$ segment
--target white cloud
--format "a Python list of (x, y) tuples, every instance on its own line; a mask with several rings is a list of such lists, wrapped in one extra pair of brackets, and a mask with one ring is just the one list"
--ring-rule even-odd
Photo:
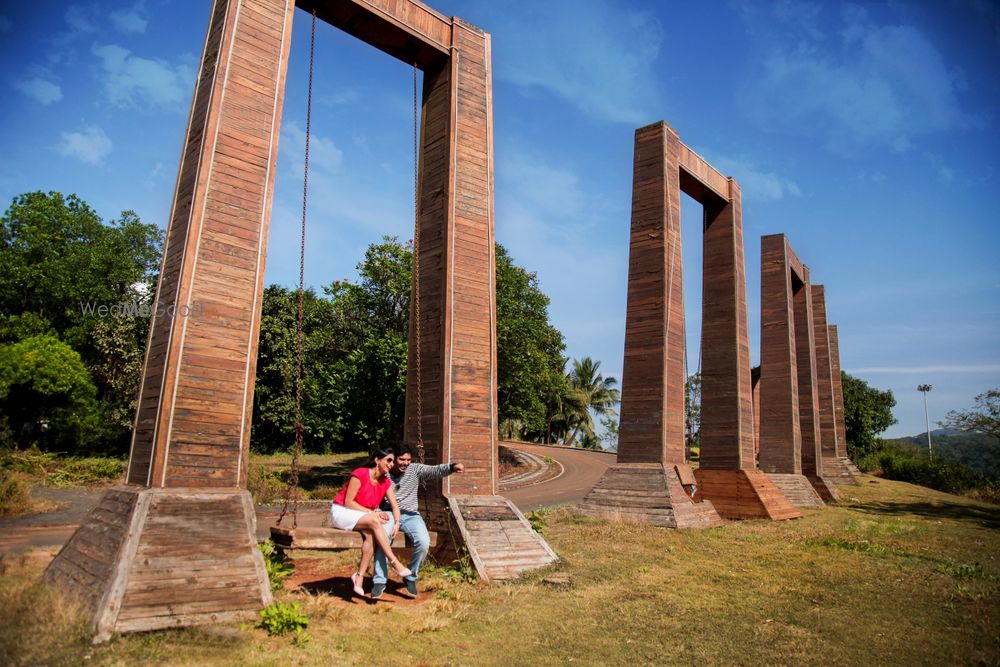
[(63, 94), (60, 86), (39, 76), (38, 76), (15, 83), (15, 88), (22, 93), (45, 106), (63, 99)]
[(882, 146), (896, 152), (908, 152), (915, 137), (969, 126), (979, 122), (962, 109), (957, 95), (963, 82), (960, 73), (950, 72), (936, 46), (915, 26), (881, 24), (872, 19), (864, 9), (848, 6), (841, 15), (840, 30), (822, 34), (813, 22), (806, 25), (778, 11), (763, 15), (744, 13), (748, 20), (777, 20), (773, 29), (763, 30), (761, 37), (766, 53), (761, 70), (749, 82), (745, 96), (763, 122), (775, 122), (813, 134), (818, 130), (827, 136), (829, 148), (846, 154), (867, 146)]
[(144, 16), (144, 3), (140, 2), (132, 8), (116, 10), (110, 13), (109, 17), (113, 25), (119, 32), (128, 33), (144, 33), (146, 29), (148, 22)]
[(709, 161), (726, 175), (732, 177), (739, 183), (744, 199), (765, 202), (781, 201), (785, 196), (796, 197), (801, 196), (801, 191), (798, 185), (792, 180), (771, 172), (758, 169), (751, 159), (743, 158), (731, 158), (715, 156)]
[(106, 96), (111, 103), (121, 107), (132, 107), (142, 105), (158, 108), (171, 109), (183, 111), (192, 94), (195, 72), (187, 65), (172, 66), (164, 61), (147, 59), (134, 55), (128, 50), (116, 45), (94, 45), (91, 52), (100, 59), (104, 76), (103, 85)]
[(595, 0), (585, 3), (569, 0), (538, 2), (526, 0), (518, 3), (507, 3), (492, 17), (495, 34), (507, 34), (509, 39), (497, 39), (493, 42), (494, 72), (497, 78), (528, 88), (544, 89), (566, 100), (596, 119), (637, 125), (647, 122), (660, 106), (657, 93), (659, 75), (653, 68), (665, 30), (651, 13), (624, 8), (604, 0)]
[[(310, 169), (317, 168), (329, 171), (337, 170), (343, 163), (343, 153), (334, 143), (331, 139), (312, 133), (310, 141)], [(284, 124), (281, 130), (280, 151), (290, 160), (297, 160), (301, 163), (304, 155), (305, 131), (296, 122), (292, 121)]]
[(83, 132), (61, 132), (61, 140), (56, 148), (61, 155), (74, 158), (95, 166), (103, 163), (105, 158), (112, 150), (112, 142), (103, 129), (95, 126), (87, 127)]

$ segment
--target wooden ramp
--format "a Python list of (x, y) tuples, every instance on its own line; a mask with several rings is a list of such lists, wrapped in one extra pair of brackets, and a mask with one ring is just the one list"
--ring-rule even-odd
[(801, 513), (761, 470), (708, 470), (699, 468), (696, 472), (701, 491), (707, 499), (711, 500), (716, 510), (724, 519), (760, 519), (783, 520), (802, 517)]
[(806, 477), (802, 474), (780, 473), (764, 473), (795, 507), (824, 507), (825, 503)]
[(841, 485), (851, 485), (858, 484), (856, 476), (850, 469), (853, 465), (849, 467), (846, 462), (846, 459), (838, 457), (823, 457), (822, 462), (823, 477), (826, 481)]
[(448, 502), (478, 575), (483, 581), (495, 581), (515, 578), (525, 571), (545, 566), (559, 559), (556, 554), (510, 501), (500, 496), (454, 495), (448, 497)]
[(841, 492), (837, 489), (835, 484), (821, 476), (807, 475), (807, 479), (817, 493), (826, 504), (839, 499)]

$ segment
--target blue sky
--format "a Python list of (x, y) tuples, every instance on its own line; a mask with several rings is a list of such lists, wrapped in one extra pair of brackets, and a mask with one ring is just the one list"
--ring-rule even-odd
[[(621, 379), (634, 128), (664, 118), (685, 142), (742, 185), (752, 356), (759, 355), (759, 236), (782, 231), (827, 291), (829, 319), (838, 325), (844, 369), (896, 395), (898, 423), (888, 435), (912, 435), (925, 429), (919, 383), (934, 384), (929, 400), (932, 423), (1000, 382), (1000, 163), (1000, 8), (987, 0), (846, 3), (774, 2), (681, 3), (596, 0), (511, 1), (438, 0), (435, 9), (479, 25), (493, 34), (497, 236), (522, 266), (537, 273), (571, 357), (591, 356)], [(130, 208), (148, 222), (165, 225), (211, 3), (188, 0), (110, 1), (88, 4), (22, 3), (0, 10), (2, 76), (0, 202), (34, 189), (78, 193), (107, 220)], [(413, 237), (411, 68), (323, 23), (318, 27), (306, 280), (315, 287), (352, 275), (365, 247), (383, 234)], [(296, 284), (309, 16), (297, 12), (287, 86), (267, 274), (268, 283)], [(688, 200), (683, 207), (689, 369), (697, 370), (700, 321), (700, 208)]]

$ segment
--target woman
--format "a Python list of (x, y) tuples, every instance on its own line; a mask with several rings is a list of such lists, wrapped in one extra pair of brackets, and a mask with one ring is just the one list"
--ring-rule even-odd
[[(399, 531), (400, 515), (388, 473), (394, 462), (393, 452), (388, 449), (379, 449), (373, 455), (372, 466), (358, 468), (352, 472), (348, 482), (333, 501), (331, 508), (331, 523), (337, 529), (360, 532), (363, 541), (358, 571), (351, 575), (354, 593), (364, 598), (363, 579), (372, 558), (376, 543), (386, 555), (393, 570), (401, 577), (411, 576), (411, 571), (403, 565), (393, 553), (389, 544)], [(391, 537), (387, 538), (383, 526), (388, 520), (387, 513), (376, 510), (384, 497), (388, 497), (395, 523)]]

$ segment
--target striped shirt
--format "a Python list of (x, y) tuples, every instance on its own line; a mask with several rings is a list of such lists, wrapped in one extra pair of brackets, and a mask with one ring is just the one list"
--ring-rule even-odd
[[(395, 498), (401, 512), (414, 514), (418, 512), (418, 489), (420, 481), (427, 481), (436, 480), (451, 474), (453, 470), (452, 464), (448, 463), (437, 465), (428, 465), (414, 462), (410, 464), (403, 474), (394, 474), (390, 471), (390, 477)], [(387, 498), (383, 500), (381, 509), (385, 511), (391, 510)]]

